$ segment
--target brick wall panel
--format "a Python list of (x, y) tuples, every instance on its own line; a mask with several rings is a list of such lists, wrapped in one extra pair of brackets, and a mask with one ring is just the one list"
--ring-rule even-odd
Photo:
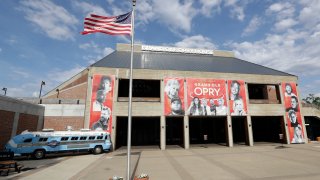
[(24, 114), (20, 114), (18, 124), (17, 133), (15, 134), (20, 134), (21, 132), (25, 130), (32, 131), (37, 131), (38, 117), (39, 116), (34, 115)]
[(66, 130), (66, 126), (72, 126), (73, 129), (76, 130), (82, 129), (84, 124), (84, 117), (54, 117), (50, 116), (49, 118), (48, 116), (44, 118), (44, 128), (52, 129), (57, 130)]
[(57, 98), (62, 99), (86, 99), (87, 87), (87, 83), (83, 83), (85, 84), (80, 85), (77, 87), (72, 88), (68, 89), (62, 90), (59, 92), (59, 96), (57, 93), (52, 95), (46, 98), (49, 99), (53, 99)]
[(0, 110), (0, 115), (1, 119), (0, 124), (0, 133), (1, 131), (0, 139), (0, 150), (3, 150), (5, 144), (10, 140), (13, 126), (15, 112), (6, 111), (2, 110)]

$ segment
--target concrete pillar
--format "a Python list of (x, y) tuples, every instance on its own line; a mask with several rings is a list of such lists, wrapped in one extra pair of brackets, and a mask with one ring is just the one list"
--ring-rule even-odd
[(89, 127), (90, 121), (90, 108), (91, 104), (92, 88), (92, 83), (93, 79), (92, 74), (90, 70), (91, 70), (91, 67), (88, 73), (87, 84), (87, 94), (85, 104), (85, 116), (84, 123), (83, 127), (86, 128), (91, 128)]
[(284, 114), (283, 117), (283, 121), (285, 132), (285, 136), (284, 136), (286, 139), (286, 143), (289, 144), (290, 144), (290, 137), (288, 128), (287, 119), (285, 108), (285, 106), (284, 101), (285, 103), (284, 97), (282, 91), (281, 82), (278, 86), (281, 102), (283, 109)]
[(39, 115), (38, 118), (37, 131), (41, 131), (43, 129), (44, 123), (44, 115)]
[(184, 145), (185, 149), (189, 149), (190, 145), (190, 141), (189, 136), (190, 138), (189, 133), (189, 118), (188, 116), (184, 116), (184, 124), (183, 122), (184, 128), (183, 126), (184, 130)]
[(253, 146), (253, 134), (252, 127), (251, 116), (248, 115), (246, 119), (248, 120), (246, 122), (247, 126), (248, 140), (249, 146)]
[(286, 113), (284, 113), (283, 120), (284, 127), (285, 131), (285, 136), (283, 137), (287, 138), (284, 140), (286, 140), (286, 144), (290, 144), (290, 135), (289, 134), (287, 121), (286, 117)]
[(111, 134), (112, 150), (113, 151), (115, 150), (116, 144), (116, 136), (117, 118), (116, 116), (112, 116)]
[(229, 93), (228, 89), (229, 89), (228, 85), (228, 81), (225, 81), (226, 88), (225, 89), (226, 98), (227, 102), (226, 101), (227, 105), (227, 124), (226, 122), (227, 128), (226, 127), (227, 131), (227, 137), (228, 139), (227, 144), (229, 147), (233, 147), (233, 131), (232, 131), (233, 129), (231, 117), (230, 112), (230, 108)]
[(20, 113), (19, 112), (15, 112), (13, 124), (11, 136), (11, 138), (17, 135), (17, 131), (19, 119)]
[(161, 150), (165, 150), (166, 148), (166, 120), (165, 116), (161, 116), (160, 121), (160, 148)]
[(227, 131), (227, 137), (228, 139), (227, 144), (229, 147), (233, 147), (233, 134), (232, 127), (233, 129), (231, 117), (229, 114), (227, 117), (227, 124), (226, 122), (227, 128), (226, 127)]

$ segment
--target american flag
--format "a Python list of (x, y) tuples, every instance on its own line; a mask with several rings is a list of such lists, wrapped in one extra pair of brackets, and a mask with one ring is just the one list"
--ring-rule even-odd
[(132, 30), (131, 19), (132, 12), (130, 12), (125, 14), (117, 16), (109, 16), (111, 17), (97, 15), (93, 14), (90, 14), (90, 17), (85, 18), (84, 25), (84, 30), (81, 34), (85, 35), (86, 34), (94, 33), (98, 32), (107, 34), (112, 35), (131, 35)]

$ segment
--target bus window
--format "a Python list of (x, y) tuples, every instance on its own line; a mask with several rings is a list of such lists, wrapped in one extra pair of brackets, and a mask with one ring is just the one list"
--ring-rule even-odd
[(26, 139), (22, 142), (27, 143), (32, 142), (32, 138), (27, 138), (29, 139)]
[(89, 140), (94, 140), (95, 138), (95, 136), (89, 136)]
[(86, 136), (82, 136), (81, 138), (80, 136), (80, 140), (86, 140), (88, 138)]
[(106, 135), (105, 138), (106, 141), (108, 139), (108, 135)]
[(97, 136), (97, 139), (103, 139), (103, 136)]
[(48, 139), (49, 138), (39, 138), (39, 142), (46, 142)]
[(78, 137), (72, 137), (71, 140), (78, 140)]
[(68, 137), (63, 137), (62, 136), (61, 141), (66, 141), (70, 138)]

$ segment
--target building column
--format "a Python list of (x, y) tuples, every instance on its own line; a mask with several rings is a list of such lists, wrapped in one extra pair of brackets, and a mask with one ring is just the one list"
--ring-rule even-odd
[(227, 134), (228, 140), (227, 144), (229, 147), (233, 147), (233, 133), (232, 129), (233, 129), (231, 117), (229, 114), (227, 117), (227, 124), (226, 122), (227, 128)]
[(39, 115), (38, 117), (37, 130), (37, 131), (41, 131), (43, 129), (44, 121), (44, 115)]
[(111, 132), (111, 139), (112, 147), (112, 151), (114, 151), (116, 146), (116, 132), (117, 122), (117, 118), (116, 116), (112, 116), (112, 124), (111, 129), (112, 127)]
[(290, 134), (289, 136), (288, 126), (286, 118), (286, 113), (284, 113), (283, 120), (284, 127), (285, 131), (285, 135), (284, 136), (286, 139), (286, 144), (290, 144), (290, 136), (289, 138)]
[(11, 136), (11, 138), (17, 135), (17, 131), (19, 119), (20, 113), (19, 112), (15, 112), (13, 124)]
[(248, 140), (249, 146), (253, 146), (253, 136), (252, 125), (251, 116), (247, 116), (246, 121), (247, 128)]
[(189, 116), (184, 116), (184, 121), (183, 125), (184, 131), (184, 147), (185, 149), (189, 149), (190, 145), (189, 132)]
[(91, 73), (89, 69), (87, 81), (87, 94), (85, 106), (85, 112), (84, 116), (85, 115), (83, 127), (89, 129), (90, 127), (89, 128), (90, 120), (90, 112), (91, 104), (92, 88), (92, 82), (93, 78)]
[(166, 120), (165, 116), (161, 116), (160, 121), (160, 148), (161, 150), (165, 150), (166, 148)]

